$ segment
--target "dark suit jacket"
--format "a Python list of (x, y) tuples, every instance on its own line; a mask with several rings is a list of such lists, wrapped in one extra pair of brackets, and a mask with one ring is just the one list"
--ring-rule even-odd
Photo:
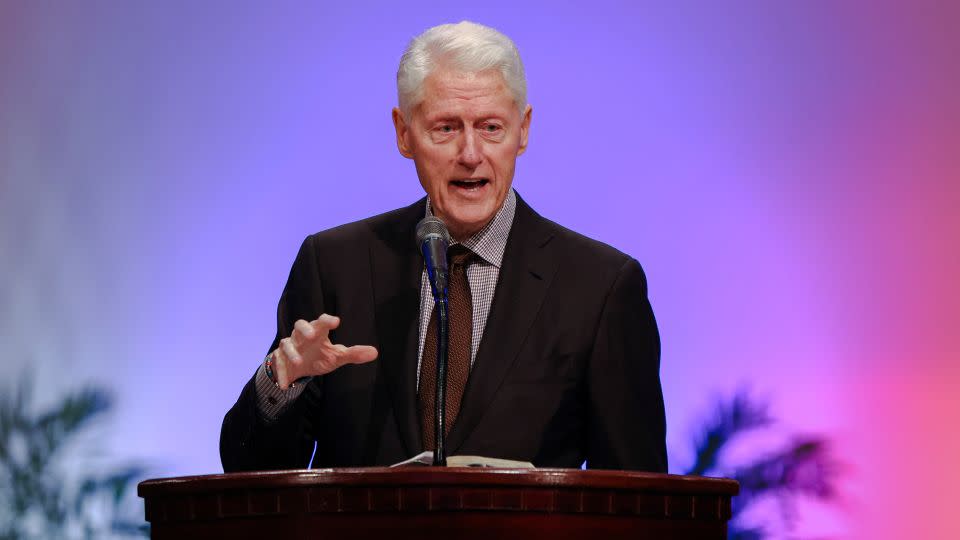
[[(579, 467), (585, 459), (590, 467), (666, 472), (664, 409), (659, 374), (659, 336), (647, 296), (645, 277), (637, 261), (616, 250), (543, 219), (519, 198), (490, 313), (463, 399), (461, 411), (447, 439), (448, 455), (476, 455), (528, 461), (543, 467)], [(278, 306), (278, 334), (270, 349), (291, 332), (296, 319), (312, 320), (324, 312), (341, 316), (341, 325), (331, 336), (336, 343), (373, 345), (380, 351), (377, 361), (362, 365), (348, 365), (322, 377), (315, 377), (294, 404), (269, 424), (257, 412), (254, 380), (249, 381), (222, 424), (220, 448), (224, 471), (306, 468), (317, 440), (314, 468), (393, 464), (423, 451), (415, 403), (420, 289), (422, 261), (414, 240), (415, 225), (424, 215), (424, 199), (411, 206), (312, 235), (303, 242)]]

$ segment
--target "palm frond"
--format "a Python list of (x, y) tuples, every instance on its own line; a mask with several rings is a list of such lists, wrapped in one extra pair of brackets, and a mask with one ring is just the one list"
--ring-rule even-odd
[[(745, 433), (775, 424), (767, 402), (754, 399), (746, 388), (742, 388), (726, 399), (717, 399), (712, 411), (694, 439), (695, 461), (685, 474), (698, 475), (713, 473), (733, 478), (740, 483), (740, 494), (732, 499), (732, 518), (728, 526), (728, 540), (758, 540), (769, 537), (768, 526), (773, 527), (779, 517), (780, 529), (790, 530), (795, 523), (797, 499), (804, 497), (830, 502), (838, 497), (838, 483), (845, 469), (835, 457), (831, 445), (825, 437), (812, 435), (793, 437), (778, 450), (757, 456), (744, 465), (732, 467), (723, 462), (723, 450), (735, 439)], [(747, 523), (747, 509), (754, 507), (759, 500), (772, 500), (779, 509), (779, 515), (763, 516), (759, 523)]]
[(696, 459), (692, 466), (684, 473), (691, 475), (705, 475), (715, 470), (723, 449), (738, 436), (746, 432), (771, 425), (773, 420), (769, 413), (769, 405), (765, 402), (758, 402), (751, 397), (748, 389), (742, 388), (728, 400), (718, 399), (711, 417), (705, 424), (697, 436), (694, 443)]
[(99, 494), (106, 494), (113, 503), (119, 503), (138, 478), (143, 478), (145, 474), (145, 468), (134, 465), (110, 473), (106, 475), (95, 477), (91, 476), (83, 480), (79, 489), (76, 501), (76, 511), (80, 511), (86, 499)]
[(39, 415), (35, 423), (34, 433), (41, 437), (44, 444), (51, 450), (61, 446), (62, 441), (87, 425), (98, 416), (108, 411), (112, 405), (112, 396), (101, 388), (88, 387), (66, 396), (54, 407)]
[(741, 488), (740, 496), (734, 499), (735, 512), (744, 508), (760, 497), (771, 496), (776, 498), (780, 506), (782, 519), (786, 522), (792, 522), (795, 516), (795, 499), (801, 495), (825, 501), (835, 500), (838, 492), (837, 481), (844, 469), (833, 455), (829, 442), (821, 437), (807, 436), (796, 438), (780, 450), (736, 470), (733, 476), (740, 482)]
[[(37, 535), (36, 527), (40, 527), (42, 537), (63, 537), (69, 531), (85, 530), (88, 537), (104, 536), (103, 525), (92, 517), (105, 508), (112, 513), (107, 526), (116, 532), (143, 536), (145, 523), (124, 515), (121, 503), (137, 480), (145, 475), (145, 469), (138, 465), (129, 465), (105, 471), (81, 471), (75, 482), (65, 482), (62, 473), (67, 460), (82, 460), (86, 453), (83, 447), (76, 450), (71, 445), (78, 435), (98, 417), (109, 411), (113, 402), (110, 393), (102, 388), (90, 386), (65, 395), (51, 407), (38, 412), (31, 411), (32, 378), (26, 374), (12, 392), (0, 392), (0, 515), (7, 523), (0, 526), (0, 538), (18, 538)], [(24, 529), (26, 522), (31, 522), (31, 533)]]

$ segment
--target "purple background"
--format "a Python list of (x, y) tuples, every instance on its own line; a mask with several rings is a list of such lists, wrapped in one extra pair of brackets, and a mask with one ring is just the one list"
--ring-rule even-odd
[[(432, 24), (469, 19), (496, 27), (515, 39), (526, 64), (533, 117), (530, 148), (519, 160), (515, 188), (543, 215), (631, 254), (644, 264), (663, 339), (663, 373), (672, 471), (690, 463), (689, 441), (712, 398), (746, 383), (773, 402), (780, 432), (816, 432), (831, 436), (850, 467), (841, 507), (802, 506), (800, 534), (852, 538), (945, 538), (960, 535), (949, 500), (960, 478), (953, 463), (960, 452), (960, 332), (960, 4), (952, 2), (691, 2), (489, 3), (469, 9), (446, 2), (374, 3), (90, 2), (42, 3), (11, 1), (0, 5), (0, 375), (12, 381), (29, 366), (40, 384), (39, 404), (87, 381), (115, 386), (119, 404), (98, 442), (104, 457), (147, 459), (158, 476), (220, 472), (217, 444), (220, 422), (272, 339), (276, 302), (297, 248), (308, 233), (408, 204), (422, 195), (412, 164), (397, 154), (390, 117), (397, 61), (409, 38)], [(773, 436), (744, 442), (745, 456), (775, 444)]]

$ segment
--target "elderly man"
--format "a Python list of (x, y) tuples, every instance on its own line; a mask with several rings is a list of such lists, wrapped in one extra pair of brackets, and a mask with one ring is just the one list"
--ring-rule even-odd
[(604, 244), (579, 235), (539, 216), (512, 189), (516, 158), (526, 150), (532, 114), (521, 60), (512, 40), (493, 29), (467, 22), (430, 28), (411, 42), (402, 58), (397, 75), (399, 107), (392, 110), (399, 152), (412, 160), (427, 197), (405, 208), (308, 236), (298, 253), (279, 304), (277, 334), (268, 355), (223, 421), (220, 446), (224, 471), (392, 464), (433, 448), (436, 440), (432, 422), (438, 332), (433, 298), (414, 235), (417, 221), (431, 214), (443, 220), (451, 234), (449, 369), (447, 384), (447, 454), (475, 455), (533, 462), (536, 466), (606, 468), (667, 471), (664, 410), (659, 375), (659, 336), (647, 296), (645, 277), (637, 261)]

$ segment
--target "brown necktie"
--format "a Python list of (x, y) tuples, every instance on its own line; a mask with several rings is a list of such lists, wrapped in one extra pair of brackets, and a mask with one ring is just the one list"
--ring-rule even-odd
[[(445, 434), (448, 434), (457, 417), (465, 387), (470, 371), (472, 344), (472, 297), (466, 271), (475, 254), (458, 243), (449, 248), (450, 271), (448, 286), (449, 331), (446, 400), (446, 413)], [(420, 384), (418, 400), (418, 410), (421, 420), (423, 449), (428, 450), (434, 449), (436, 442), (435, 432), (436, 364), (438, 333), (438, 311), (435, 304), (424, 340), (420, 374)]]

